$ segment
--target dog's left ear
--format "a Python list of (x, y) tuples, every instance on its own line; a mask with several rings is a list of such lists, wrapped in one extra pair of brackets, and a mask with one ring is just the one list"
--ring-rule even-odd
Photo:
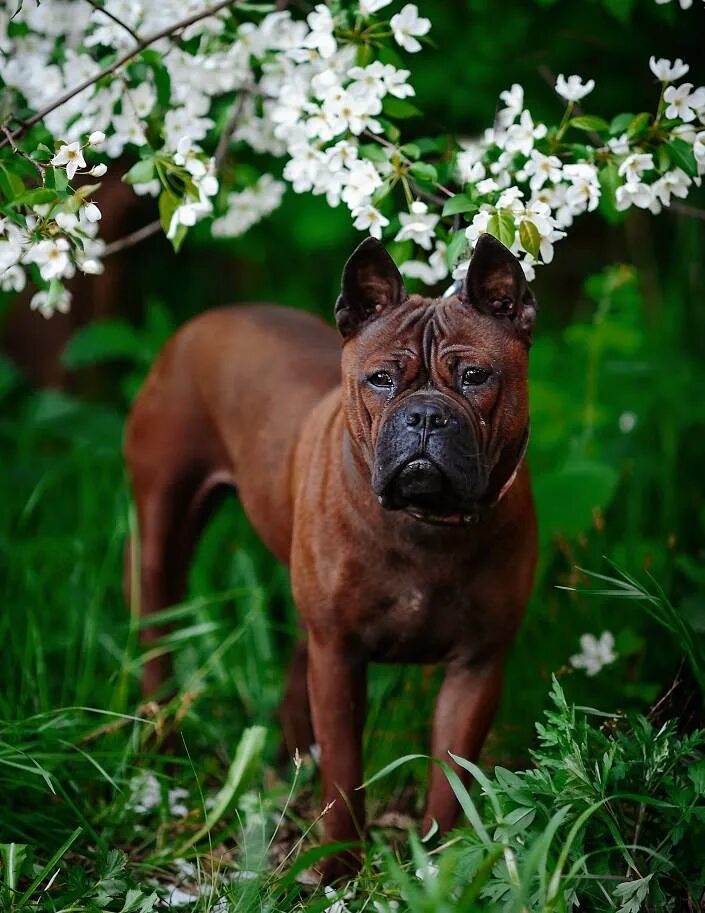
[(484, 233), (479, 237), (469, 266), (464, 288), (464, 295), (470, 304), (482, 313), (510, 320), (528, 343), (536, 320), (536, 301), (527, 283), (519, 261), (506, 246), (490, 234)]
[(352, 336), (365, 322), (377, 314), (404, 301), (407, 296), (401, 275), (394, 262), (382, 244), (370, 236), (358, 246), (348, 260), (343, 271), (340, 295), (335, 306), (335, 320), (341, 335), (346, 338)]

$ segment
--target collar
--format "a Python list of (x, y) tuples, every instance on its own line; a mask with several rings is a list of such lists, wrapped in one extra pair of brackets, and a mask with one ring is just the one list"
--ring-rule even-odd
[[(409, 510), (404, 511), (407, 515), (430, 525), (441, 527), (461, 527), (473, 525), (479, 521), (482, 510), (478, 508), (471, 513), (446, 516), (436, 516)], [(497, 506), (510, 490), (516, 479), (526, 454), (530, 435), (530, 423), (527, 422), (515, 467), (501, 488), (496, 498), (487, 506), (488, 510)]]

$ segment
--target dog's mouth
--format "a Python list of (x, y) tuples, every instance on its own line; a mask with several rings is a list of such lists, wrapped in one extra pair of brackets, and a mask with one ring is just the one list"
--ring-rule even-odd
[(381, 505), (386, 509), (403, 511), (415, 519), (435, 525), (467, 525), (477, 520), (477, 512), (472, 508), (461, 507), (457, 495), (444, 472), (431, 460), (426, 457), (417, 457), (402, 465), (394, 475), (379, 498)]

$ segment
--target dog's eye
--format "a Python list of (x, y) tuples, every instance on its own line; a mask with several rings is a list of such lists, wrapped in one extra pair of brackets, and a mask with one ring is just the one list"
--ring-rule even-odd
[(489, 377), (491, 373), (489, 369), (479, 366), (472, 366), (464, 369), (462, 376), (462, 384), (465, 386), (477, 386), (483, 384)]
[(393, 380), (390, 373), (383, 370), (375, 372), (369, 376), (368, 380), (371, 385), (381, 388), (388, 388), (393, 386)]

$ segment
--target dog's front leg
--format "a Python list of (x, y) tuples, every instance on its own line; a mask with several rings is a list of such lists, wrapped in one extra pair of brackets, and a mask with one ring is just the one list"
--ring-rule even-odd
[[(477, 759), (496, 712), (501, 695), (503, 675), (503, 656), (480, 667), (462, 664), (449, 664), (437, 701), (433, 720), (432, 741), (432, 755), (450, 764), (459, 774), (463, 782), (467, 782), (467, 772), (457, 766), (449, 757), (448, 752), (473, 761)], [(426, 833), (435, 818), (442, 833), (456, 825), (459, 809), (458, 802), (442, 769), (435, 762), (431, 767), (428, 802), (422, 832)]]
[[(314, 731), (319, 748), (323, 803), (328, 807), (324, 819), (325, 836), (328, 841), (352, 841), (358, 843), (363, 839), (365, 824), (364, 793), (359, 788), (362, 782), (362, 735), (366, 706), (366, 663), (352, 654), (348, 645), (336, 640), (318, 641), (315, 636), (309, 636), (308, 681)], [(355, 871), (359, 867), (360, 849), (355, 849), (326, 859), (322, 867), (324, 880), (331, 881)]]

